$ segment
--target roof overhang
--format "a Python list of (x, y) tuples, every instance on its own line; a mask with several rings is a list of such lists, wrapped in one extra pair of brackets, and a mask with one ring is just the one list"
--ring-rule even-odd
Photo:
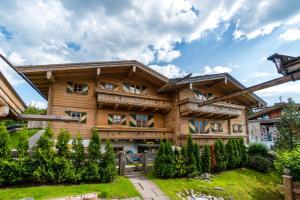
[(37, 65), (17, 66), (17, 70), (25, 75), (38, 89), (44, 96), (47, 100), (49, 87), (50, 83), (54, 81), (56, 77), (59, 78), (75, 77), (96, 78), (96, 74), (97, 75), (120, 73), (129, 74), (134, 73), (135, 75), (144, 77), (154, 84), (160, 86), (165, 84), (170, 81), (168, 78), (137, 61), (133, 60), (128, 61), (122, 61), (100, 62), (74, 63), (57, 64)]
[(22, 99), (20, 97), (5, 77), (0, 70), (0, 118), (16, 118), (25, 110), (26, 106)]

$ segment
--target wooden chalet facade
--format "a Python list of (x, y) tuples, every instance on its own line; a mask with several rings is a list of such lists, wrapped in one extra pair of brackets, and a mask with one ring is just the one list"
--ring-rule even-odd
[(89, 140), (92, 130), (97, 130), (102, 140), (110, 139), (114, 146), (120, 150), (136, 152), (156, 146), (161, 139), (172, 140), (175, 145), (185, 145), (189, 134), (201, 145), (211, 144), (218, 138), (225, 140), (229, 138), (240, 137), (248, 138), (247, 129), (247, 107), (253, 107), (266, 104), (265, 102), (253, 94), (237, 97), (229, 101), (216, 103), (199, 107), (198, 104), (206, 100), (240, 90), (243, 86), (228, 73), (193, 77), (188, 77), (181, 79), (169, 79), (159, 73), (136, 61), (116, 61), (112, 62), (79, 63), (26, 66), (20, 66), (16, 68), (25, 75), (40, 91), (48, 101), (48, 115), (62, 115), (80, 118), (80, 122), (51, 122), (51, 126), (56, 134), (63, 128), (67, 128), (75, 137), (79, 131), (84, 139)]
[(0, 119), (14, 118), (18, 118), (19, 115), (25, 110), (26, 106), (22, 99), (19, 96), (5, 77), (0, 70)]

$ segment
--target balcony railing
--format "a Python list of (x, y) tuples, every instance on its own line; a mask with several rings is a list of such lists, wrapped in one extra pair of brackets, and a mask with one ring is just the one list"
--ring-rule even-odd
[(182, 116), (187, 116), (202, 117), (226, 119), (235, 118), (241, 115), (242, 113), (242, 109), (244, 109), (244, 106), (242, 106), (234, 104), (225, 103), (221, 102), (217, 103), (214, 103), (210, 105), (200, 106), (198, 104), (204, 101), (195, 99), (189, 98), (187, 98), (179, 103), (180, 107), (180, 112)]
[(166, 98), (153, 96), (138, 95), (127, 93), (122, 92), (110, 91), (100, 89), (96, 89), (98, 105), (103, 106), (109, 106), (117, 108), (121, 107), (130, 110), (150, 110), (153, 112), (159, 111), (163, 111), (165, 112), (170, 110), (171, 106), (171, 101)]
[(111, 139), (109, 140), (115, 139), (115, 140), (119, 139), (126, 140), (136, 140), (153, 139), (157, 140), (158, 139), (172, 139), (174, 135), (172, 129), (168, 128), (146, 128), (126, 127), (117, 127), (97, 126), (99, 127), (94, 127), (94, 130), (98, 130), (101, 139), (105, 140), (106, 139)]

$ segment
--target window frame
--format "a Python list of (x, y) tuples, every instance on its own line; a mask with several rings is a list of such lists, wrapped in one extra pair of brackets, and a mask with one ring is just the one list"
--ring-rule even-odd
[(144, 114), (136, 114), (136, 127), (145, 128), (149, 127), (148, 126), (148, 115)]
[[(216, 133), (224, 132), (223, 131), (223, 124), (220, 122), (211, 122), (210, 124), (211, 128), (211, 132)], [(217, 128), (213, 126), (217, 125)]]
[(111, 114), (113, 115), (112, 118), (112, 124), (117, 125), (122, 125), (122, 115), (120, 114)]
[(112, 83), (104, 83), (105, 90), (114, 90), (114, 84)]

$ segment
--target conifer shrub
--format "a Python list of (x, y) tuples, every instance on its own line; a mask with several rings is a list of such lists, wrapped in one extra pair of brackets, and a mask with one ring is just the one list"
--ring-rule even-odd
[(72, 144), (73, 154), (72, 152), (72, 157), (75, 169), (78, 170), (82, 167), (84, 166), (84, 147), (82, 137), (78, 134), (76, 138), (73, 139)]
[(200, 174), (202, 173), (202, 164), (200, 156), (200, 152), (199, 145), (195, 143), (194, 146), (194, 154), (196, 161), (196, 165), (197, 173)]
[(223, 140), (217, 139), (214, 145), (215, 158), (216, 162), (216, 171), (224, 171), (226, 169), (227, 163), (227, 154), (224, 143), (221, 141)]
[(226, 147), (227, 161), (227, 167), (230, 169), (232, 169), (236, 167), (237, 165), (237, 163), (235, 151), (235, 143), (233, 139), (229, 139), (225, 147)]
[(57, 155), (60, 157), (68, 158), (70, 157), (70, 153), (68, 143), (71, 138), (70, 133), (65, 129), (61, 129), (57, 137), (56, 147), (57, 151)]
[(175, 177), (184, 177), (186, 173), (186, 167), (184, 154), (181, 152), (185, 152), (183, 151), (178, 150), (178, 148), (176, 148), (175, 151)]
[(211, 171), (211, 160), (210, 149), (209, 145), (205, 145), (204, 148), (204, 149), (203, 153), (201, 157), (202, 163), (202, 168), (203, 172), (206, 172), (207, 173)]
[(9, 158), (10, 155), (9, 150), (9, 134), (3, 121), (1, 124), (0, 122), (0, 159), (5, 159)]
[(97, 131), (95, 131), (97, 130), (93, 131), (92, 136), (90, 140), (89, 147), (88, 145), (88, 150), (89, 158), (88, 156), (89, 162), (97, 162), (100, 160), (101, 160), (101, 145), (99, 136)]
[(239, 138), (238, 141), (238, 142), (240, 149), (240, 156), (241, 160), (240, 165), (242, 167), (244, 167), (248, 165), (249, 157), (248, 159), (247, 149), (244, 143), (244, 139), (243, 138)]
[(233, 140), (232, 138), (234, 149), (234, 156), (236, 161), (235, 166), (235, 168), (239, 167), (241, 163), (240, 150), (240, 148), (238, 140), (235, 138)]
[(189, 177), (194, 177), (198, 175), (197, 169), (196, 162), (195, 154), (194, 145), (191, 135), (189, 135), (189, 136), (186, 149), (186, 176)]
[(248, 154), (251, 155), (256, 155), (267, 156), (268, 152), (268, 150), (266, 146), (264, 144), (260, 143), (253, 143), (249, 145), (248, 150)]
[(102, 157), (101, 166), (100, 164), (101, 174), (100, 172), (101, 178), (101, 182), (109, 182), (113, 181), (116, 177), (117, 173), (116, 168), (116, 164), (115, 159), (116, 157), (113, 149), (109, 141), (106, 141), (105, 152)]

